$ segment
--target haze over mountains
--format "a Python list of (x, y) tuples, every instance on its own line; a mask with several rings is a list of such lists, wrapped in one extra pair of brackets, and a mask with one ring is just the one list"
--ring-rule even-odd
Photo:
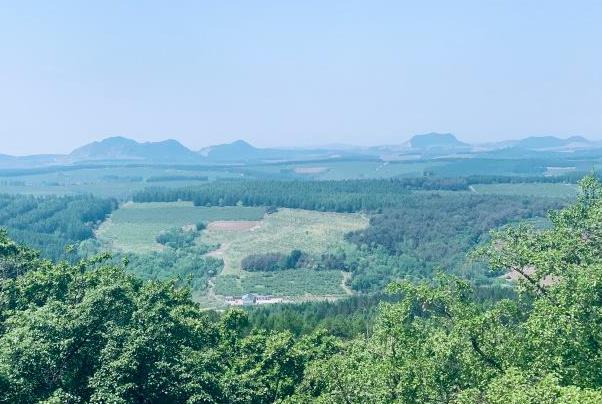
[(602, 143), (590, 141), (580, 136), (562, 138), (551, 136), (528, 137), (523, 139), (488, 144), (472, 145), (458, 140), (455, 135), (448, 133), (429, 133), (414, 136), (410, 139), (397, 145), (388, 145), (369, 147), (334, 145), (312, 148), (257, 148), (243, 140), (207, 147), (197, 151), (191, 150), (172, 138), (157, 142), (140, 142), (124, 137), (111, 137), (84, 145), (65, 155), (36, 155), (19, 157), (0, 154), (0, 168), (23, 168), (62, 164), (127, 162), (136, 163), (190, 164), (236, 164), (331, 159), (380, 159), (385, 160), (406, 159), (457, 158), (486, 157), (493, 153), (496, 157), (517, 158), (536, 155), (577, 153), (584, 152), (599, 152), (602, 156)]

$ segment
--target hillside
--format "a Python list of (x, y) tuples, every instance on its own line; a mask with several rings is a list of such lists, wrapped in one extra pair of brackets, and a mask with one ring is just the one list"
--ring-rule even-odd
[(243, 140), (238, 140), (231, 143), (216, 145), (201, 149), (198, 154), (209, 160), (218, 161), (231, 161), (255, 159), (259, 158), (263, 154), (261, 149), (255, 147)]
[(189, 162), (199, 161), (197, 154), (187, 148), (177, 141), (172, 139), (158, 142), (148, 142), (140, 143), (124, 137), (111, 137), (103, 140), (88, 144), (74, 150), (67, 156), (70, 160), (75, 162), (97, 160), (131, 160), (154, 161)]

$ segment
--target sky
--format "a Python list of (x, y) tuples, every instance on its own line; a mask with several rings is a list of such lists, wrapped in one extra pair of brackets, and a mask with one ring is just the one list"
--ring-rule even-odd
[(416, 133), (450, 132), (467, 142), (485, 142), (536, 135), (579, 136), (602, 140), (602, 1), (508, 0), (330, 1), (222, 1), (0, 1), (0, 154), (66, 153), (83, 144), (110, 136), (126, 136), (143, 142), (175, 138), (193, 150), (242, 138), (257, 146), (305, 146), (338, 143), (366, 145), (402, 143)]

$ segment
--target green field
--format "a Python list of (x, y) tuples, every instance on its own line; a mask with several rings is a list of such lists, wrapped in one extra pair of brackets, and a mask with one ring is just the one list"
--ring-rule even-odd
[(127, 203), (113, 213), (108, 220), (101, 225), (97, 232), (97, 238), (111, 249), (128, 252), (145, 252), (161, 250), (162, 246), (156, 242), (156, 236), (162, 231), (187, 225), (193, 225), (199, 222), (209, 222), (219, 220), (260, 220), (264, 214), (264, 209), (260, 207), (194, 207), (191, 202), (183, 202), (165, 203), (158, 202), (154, 203)]
[(254, 293), (266, 295), (294, 297), (307, 295), (318, 296), (341, 296), (346, 294), (344, 289), (340, 285), (342, 281), (342, 273), (338, 271), (319, 271), (304, 269), (293, 269), (277, 272), (263, 272), (249, 273), (241, 277), (233, 275), (218, 276), (215, 280), (215, 294), (229, 296), (239, 296), (245, 293)]
[(209, 244), (220, 244), (220, 250), (213, 253), (220, 255), (224, 260), (224, 274), (241, 275), (240, 264), (241, 260), (247, 256), (253, 254), (269, 252), (277, 252), (288, 253), (295, 248), (311, 254), (317, 254), (348, 244), (343, 241), (345, 233), (363, 228), (368, 225), (368, 218), (360, 214), (351, 214), (331, 213), (293, 209), (280, 209), (277, 213), (266, 216), (258, 226), (244, 230), (237, 230), (217, 229), (210, 227), (201, 234), (200, 241)]
[(348, 232), (366, 227), (368, 223), (367, 217), (357, 214), (328, 213), (293, 209), (280, 209), (275, 213), (267, 216), (260, 222), (252, 227), (236, 230), (216, 228), (212, 226), (202, 232), (200, 242), (208, 244), (219, 244), (220, 248), (208, 255), (223, 258), (224, 268), (221, 274), (216, 277), (214, 293), (220, 295), (239, 295), (250, 292), (270, 295), (287, 296), (321, 296), (344, 295), (345, 291), (341, 286), (343, 275), (340, 271), (320, 271), (300, 269), (272, 272), (248, 272), (241, 270), (240, 264), (242, 259), (251, 254), (274, 252), (288, 253), (295, 248), (310, 254), (320, 254), (336, 248), (354, 248), (344, 240), (344, 235)]
[(573, 198), (577, 196), (578, 188), (576, 184), (552, 183), (519, 183), (515, 184), (476, 184), (472, 186), (473, 192), (483, 194), (517, 195), (520, 196), (542, 196), (564, 198)]

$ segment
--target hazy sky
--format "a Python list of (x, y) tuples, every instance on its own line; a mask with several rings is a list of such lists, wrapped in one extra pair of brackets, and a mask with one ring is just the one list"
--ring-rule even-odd
[(259, 146), (340, 143), (365, 144), (400, 143), (414, 134), (435, 131), (455, 132), (462, 140), (475, 142), (545, 134), (564, 135), (580, 134), (602, 140), (602, 1), (496, 1), (486, 0), (464, 1), (327, 1), (229, 1), (0, 1), (0, 153), (17, 154), (67, 152), (83, 143), (118, 134), (140, 140), (175, 138), (193, 149), (243, 138)]

